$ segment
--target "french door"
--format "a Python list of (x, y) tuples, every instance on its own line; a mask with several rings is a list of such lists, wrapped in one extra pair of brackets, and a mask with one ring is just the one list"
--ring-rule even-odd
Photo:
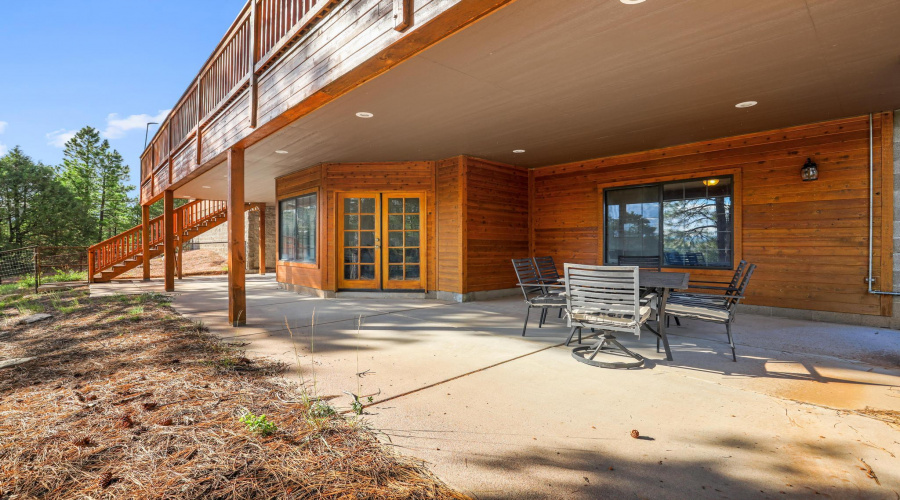
[(342, 289), (375, 290), (425, 290), (425, 198), (423, 193), (369, 193), (338, 193), (338, 286)]

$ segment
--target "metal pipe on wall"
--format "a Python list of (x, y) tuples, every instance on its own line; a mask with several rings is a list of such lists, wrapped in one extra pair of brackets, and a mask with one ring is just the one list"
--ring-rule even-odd
[[(868, 293), (879, 295), (900, 296), (900, 292), (873, 290), (873, 237), (874, 215), (874, 167), (873, 116), (871, 112), (869, 115), (869, 212), (868, 235), (868, 276), (866, 280), (868, 287)], [(887, 193), (888, 196), (893, 196), (893, 193)], [(886, 132), (882, 127), (882, 134)], [(884, 223), (884, 217), (882, 217), (882, 223)]]

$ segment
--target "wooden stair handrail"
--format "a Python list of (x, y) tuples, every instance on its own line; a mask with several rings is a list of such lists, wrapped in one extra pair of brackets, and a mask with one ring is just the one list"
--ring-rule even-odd
[[(143, 225), (138, 225), (108, 239), (89, 247), (88, 254), (92, 276), (142, 253), (142, 232)], [(195, 200), (175, 209), (174, 216), (183, 220), (183, 230), (187, 231), (225, 212), (225, 202), (217, 200)], [(159, 216), (149, 220), (150, 238), (149, 246), (153, 246), (162, 242), (164, 238), (163, 223), (164, 216)], [(176, 235), (177, 240), (184, 235)]]
[[(138, 225), (99, 243), (88, 247), (89, 271), (89, 279), (93, 280), (94, 276), (137, 255), (142, 254), (143, 248), (142, 241), (143, 225)], [(176, 242), (181, 242), (186, 234), (209, 221), (225, 215), (227, 206), (227, 202), (220, 200), (196, 200), (175, 209), (174, 214), (177, 228), (180, 218), (182, 233), (175, 235)], [(163, 217), (162, 215), (149, 220), (150, 247), (155, 246), (163, 242), (164, 238)], [(244, 209), (245, 211), (257, 208), (256, 204), (246, 203)]]

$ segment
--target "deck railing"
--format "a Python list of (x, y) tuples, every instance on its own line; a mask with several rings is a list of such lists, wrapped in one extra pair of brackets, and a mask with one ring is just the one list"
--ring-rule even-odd
[[(143, 248), (142, 233), (142, 225), (139, 225), (88, 248), (88, 254), (89, 280), (94, 275), (112, 267), (142, 253)], [(181, 227), (185, 232), (217, 216), (225, 213), (226, 202), (217, 200), (196, 200), (174, 209), (175, 227)], [(163, 242), (164, 236), (163, 216), (158, 216), (149, 221), (149, 246), (154, 246)], [(176, 242), (180, 239), (182, 235), (176, 235)]]
[[(201, 163), (201, 137), (204, 125), (209, 123), (247, 87), (255, 87), (250, 94), (252, 112), (250, 127), (256, 127), (256, 78), (275, 62), (322, 18), (337, 5), (348, 0), (248, 0), (215, 50), (154, 135), (141, 157), (141, 183), (150, 180), (149, 192), (154, 196), (160, 196), (159, 187), (150, 179), (173, 155), (179, 153), (192, 138), (196, 143), (196, 163)], [(180, 179), (173, 179), (170, 167), (166, 187)], [(146, 198), (145, 188), (142, 192), (142, 204), (150, 201)]]

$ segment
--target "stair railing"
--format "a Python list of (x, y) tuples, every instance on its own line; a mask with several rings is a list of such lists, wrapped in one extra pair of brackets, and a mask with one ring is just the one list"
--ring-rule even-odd
[[(138, 225), (106, 240), (89, 247), (88, 252), (89, 281), (93, 281), (95, 275), (135, 256), (142, 253), (142, 225)], [(209, 220), (226, 213), (226, 202), (218, 200), (195, 200), (175, 209), (174, 214), (176, 225), (179, 218), (183, 221), (182, 228), (187, 231)], [(163, 242), (164, 238), (163, 216), (159, 216), (149, 220), (149, 246), (154, 246)], [(176, 235), (176, 241), (180, 238), (184, 235)]]

